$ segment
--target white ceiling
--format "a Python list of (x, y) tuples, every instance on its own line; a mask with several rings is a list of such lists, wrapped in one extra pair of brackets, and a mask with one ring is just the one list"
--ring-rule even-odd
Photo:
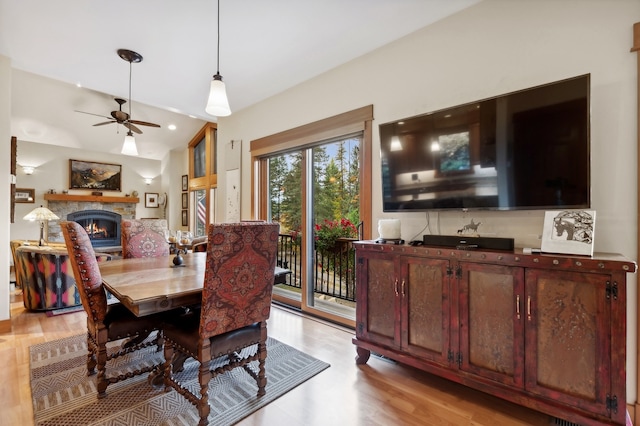
[[(119, 153), (126, 129), (119, 125), (92, 126), (106, 119), (73, 111), (78, 110), (105, 116), (118, 107), (113, 97), (128, 98), (129, 64), (115, 53), (120, 48), (133, 50), (143, 55), (143, 61), (132, 66), (132, 119), (157, 123), (163, 128), (139, 127), (144, 133), (136, 138), (141, 158), (161, 159), (170, 149), (183, 148), (205, 121), (217, 121), (204, 112), (210, 81), (216, 70), (217, 4), (215, 0), (19, 0), (0, 0), (0, 54), (9, 57), (14, 70), (12, 89), (12, 133), (20, 140), (81, 148), (94, 151)], [(481, 0), (257, 0), (220, 0), (220, 72), (225, 82), (232, 111), (239, 111), (476, 3)], [(168, 131), (167, 124), (178, 126), (177, 131)]]

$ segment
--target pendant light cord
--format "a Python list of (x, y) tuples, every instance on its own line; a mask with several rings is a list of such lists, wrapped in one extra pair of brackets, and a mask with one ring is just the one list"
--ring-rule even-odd
[(219, 74), (219, 56), (220, 38), (220, 0), (218, 0), (217, 5), (217, 56), (217, 74)]

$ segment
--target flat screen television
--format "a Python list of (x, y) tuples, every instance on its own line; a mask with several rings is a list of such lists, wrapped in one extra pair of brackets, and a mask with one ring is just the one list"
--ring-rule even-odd
[(461, 209), (482, 209), (505, 210), (590, 208), (590, 74), (572, 78), (392, 122), (379, 125), (381, 156), (383, 207), (385, 212)]

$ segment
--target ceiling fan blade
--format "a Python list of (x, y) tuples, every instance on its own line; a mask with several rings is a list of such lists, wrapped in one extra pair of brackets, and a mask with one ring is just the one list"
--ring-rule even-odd
[(124, 122), (123, 125), (133, 132), (140, 134), (142, 134), (142, 131), (134, 125), (129, 122)]
[(161, 126), (157, 124), (143, 121), (135, 120), (131, 120), (127, 121), (134, 124), (147, 126), (160, 128)]
[(95, 126), (100, 126), (108, 124), (116, 123), (116, 121), (112, 121), (114, 120), (111, 121), (103, 122), (92, 125)]
[(99, 114), (92, 113), (83, 111), (75, 110), (73, 111), (76, 112), (91, 115), (105, 118), (110, 119), (110, 117)]
[(121, 122), (126, 120), (129, 118), (129, 114), (125, 113), (127, 112), (119, 111), (112, 111), (111, 114), (111, 116), (119, 122)]

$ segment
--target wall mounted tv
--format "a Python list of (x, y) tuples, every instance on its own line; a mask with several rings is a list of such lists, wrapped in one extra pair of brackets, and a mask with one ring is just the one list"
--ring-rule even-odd
[(381, 152), (383, 207), (385, 212), (461, 209), (484, 209), (505, 210), (590, 208), (590, 74), (572, 78), (385, 124), (379, 126)]

